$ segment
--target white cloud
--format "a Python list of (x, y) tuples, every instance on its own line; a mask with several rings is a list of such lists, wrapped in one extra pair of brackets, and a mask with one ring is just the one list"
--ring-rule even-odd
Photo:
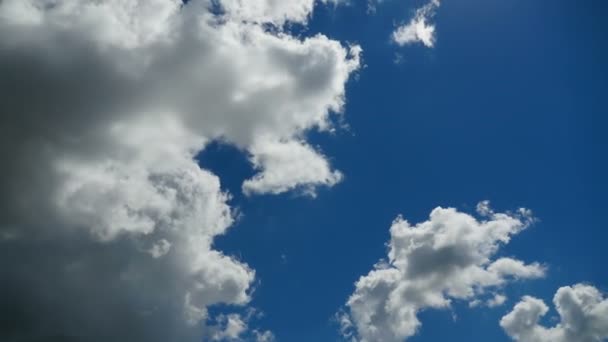
[(488, 217), (494, 214), (493, 210), (490, 206), (490, 202), (487, 200), (486, 200), (479, 202), (476, 206), (476, 210), (479, 215), (484, 217)]
[(209, 326), (206, 336), (204, 336), (203, 340), (216, 341), (246, 341), (267, 342), (271, 342), (275, 341), (275, 336), (271, 331), (267, 330), (264, 331), (256, 329), (251, 330), (249, 326), (253, 320), (257, 319), (263, 316), (263, 313), (253, 308), (248, 308), (244, 315), (236, 314), (220, 315), (216, 317), (214, 324)]
[(540, 325), (539, 320), (548, 313), (549, 309), (543, 301), (534, 297), (526, 296), (516, 305), (512, 311), (501, 319), (500, 325), (513, 340), (524, 342), (598, 342), (608, 340), (608, 301), (595, 287), (582, 284), (562, 287), (556, 292), (553, 301), (560, 318), (560, 322), (551, 328)]
[(210, 339), (213, 341), (232, 341), (239, 340), (242, 334), (246, 332), (248, 328), (247, 323), (242, 319), (240, 315), (236, 314), (232, 314), (225, 316), (220, 316), (218, 320), (219, 325), (216, 329), (211, 335)]
[(510, 280), (544, 277), (545, 268), (537, 263), (527, 264), (515, 259), (507, 258), (492, 259), (501, 246), (509, 242), (512, 236), (524, 230), (533, 221), (528, 210), (521, 210), (515, 213), (493, 213), (489, 218), (479, 221), (474, 217), (451, 208), (438, 207), (431, 212), (429, 220), (413, 226), (400, 217), (395, 220), (390, 230), (391, 238), (389, 243), (388, 262), (381, 262), (368, 274), (357, 281), (355, 291), (348, 300), (346, 315), (340, 315), (341, 329), (344, 335), (362, 342), (400, 342), (416, 333), (421, 324), (417, 316), (420, 310), (432, 308), (438, 309), (450, 307), (452, 300), (467, 300), (474, 306), (489, 293), (495, 295), (486, 301), (488, 306), (500, 305), (505, 298), (495, 293)]
[(306, 191), (314, 195), (314, 188), (318, 185), (332, 186), (340, 181), (343, 176), (339, 171), (332, 171), (327, 160), (310, 146), (300, 142), (292, 141), (290, 142), (262, 142), (252, 148), (252, 162), (255, 167), (263, 171), (256, 176), (244, 182), (243, 190), (246, 194), (259, 193), (281, 193), (295, 188), (302, 184), (306, 185)]
[[(247, 305), (255, 273), (248, 265), (213, 248), (214, 238), (227, 232), (235, 219), (217, 176), (199, 166), (194, 158), (211, 140), (220, 139), (248, 153), (260, 173), (243, 185), (251, 193), (277, 193), (301, 187), (313, 192), (317, 185), (331, 186), (340, 180), (340, 173), (332, 169), (325, 157), (305, 142), (306, 131), (331, 129), (331, 115), (343, 109), (345, 83), (359, 65), (359, 47), (347, 47), (322, 35), (300, 38), (291, 36), (280, 26), (290, 21), (304, 22), (311, 14), (313, 1), (221, 1), (227, 12), (218, 16), (209, 0), (190, 1), (186, 4), (176, 0), (6, 0), (0, 2), (0, 141), (0, 157), (4, 161), (0, 176), (0, 247), (2, 298), (9, 298), (3, 314), (24, 313), (24, 326), (0, 327), (8, 340), (58, 334), (88, 340), (194, 341), (200, 338), (199, 323), (208, 319), (207, 307), (214, 304)], [(294, 155), (305, 159), (294, 173)], [(276, 25), (271, 33), (265, 26)]]
[(496, 293), (493, 297), (488, 299), (484, 301), (480, 299), (475, 299), (471, 301), (469, 301), (468, 305), (472, 308), (479, 307), (483, 306), (491, 308), (497, 307), (502, 305), (506, 302), (507, 298), (506, 296), (498, 293)]
[(161, 239), (152, 246), (148, 251), (154, 258), (159, 258), (165, 255), (169, 252), (171, 247), (171, 243), (165, 239)]
[(500, 294), (496, 294), (493, 298), (489, 299), (486, 303), (488, 307), (495, 307), (503, 305), (506, 302), (507, 298), (506, 296)]
[(431, 0), (431, 2), (417, 10), (414, 17), (410, 21), (409, 23), (399, 26), (392, 34), (392, 38), (394, 42), (401, 46), (410, 44), (420, 42), (427, 47), (433, 47), (435, 43), (435, 25), (430, 23), (440, 5), (440, 0)]
[[(316, 0), (292, 0), (288, 1), (274, 0), (222, 0), (221, 2), (227, 15), (235, 19), (262, 23), (267, 22), (278, 24), (283, 24), (288, 21), (301, 23), (306, 22), (311, 14)], [(321, 0), (322, 3), (330, 3), (337, 4), (345, 0)]]
[(258, 342), (271, 342), (275, 341), (275, 337), (274, 334), (270, 331), (259, 331), (255, 330), (254, 333), (255, 341)]
[(367, 3), (367, 13), (370, 14), (375, 14), (377, 10), (378, 5), (379, 5), (384, 1), (382, 0), (368, 0)]

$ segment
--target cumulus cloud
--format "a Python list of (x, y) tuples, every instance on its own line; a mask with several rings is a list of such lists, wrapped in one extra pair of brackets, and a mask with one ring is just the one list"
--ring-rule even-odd
[(273, 333), (270, 331), (260, 331), (254, 330), (254, 334), (255, 340), (257, 342), (271, 342), (275, 341), (275, 337)]
[(270, 331), (261, 331), (257, 329), (250, 330), (249, 327), (250, 323), (255, 319), (263, 316), (263, 313), (250, 307), (244, 315), (238, 314), (219, 315), (215, 320), (214, 324), (208, 327), (208, 331), (203, 340), (208, 341), (221, 341), (225, 342), (234, 341), (246, 341), (267, 342), (271, 342), (275, 339), (274, 334)]
[(328, 161), (311, 147), (302, 142), (285, 142), (265, 143), (252, 147), (253, 154), (252, 161), (254, 166), (263, 171), (251, 179), (247, 180), (243, 183), (243, 190), (246, 194), (259, 193), (281, 193), (295, 188), (302, 184), (307, 192), (314, 195), (315, 186), (324, 184), (330, 186), (339, 182), (343, 177), (341, 172), (331, 170)]
[(415, 16), (406, 24), (400, 26), (393, 32), (392, 37), (393, 41), (399, 45), (402, 46), (419, 42), (428, 47), (433, 47), (436, 39), (435, 34), (435, 24), (430, 23), (440, 5), (440, 0), (431, 0), (431, 2), (416, 10)]
[[(268, 22), (278, 24), (283, 24), (288, 21), (293, 22), (305, 22), (312, 12), (315, 4), (315, 0), (292, 0), (288, 1), (266, 0), (222, 0), (221, 4), (224, 10), (232, 17), (236, 19), (255, 22)], [(345, 0), (321, 0), (322, 3), (330, 3), (337, 4)]]
[(596, 342), (608, 340), (608, 299), (603, 296), (598, 289), (589, 285), (577, 284), (573, 286), (560, 287), (554, 296), (553, 302), (560, 317), (560, 322), (552, 327), (546, 327), (540, 324), (541, 318), (547, 314), (549, 310), (548, 306), (541, 300), (527, 295), (516, 305), (512, 311), (501, 319), (500, 325), (513, 340), (524, 342), (568, 342), (572, 341), (583, 342)]
[(224, 341), (228, 340), (232, 341), (239, 340), (242, 334), (246, 332), (248, 327), (246, 322), (242, 319), (240, 315), (236, 314), (231, 314), (226, 316), (224, 315), (218, 317), (218, 325), (210, 335), (210, 340), (215, 341)]
[[(10, 341), (48, 340), (125, 341), (194, 341), (201, 337), (200, 324), (209, 319), (207, 308), (214, 304), (247, 305), (255, 273), (248, 265), (213, 248), (214, 238), (227, 232), (234, 220), (227, 193), (221, 190), (219, 177), (199, 166), (194, 158), (214, 138), (230, 143), (247, 153), (260, 173), (243, 184), (248, 193), (278, 193), (301, 187), (313, 193), (316, 186), (331, 186), (340, 180), (341, 174), (332, 168), (324, 156), (305, 142), (306, 131), (331, 129), (331, 115), (343, 110), (345, 82), (358, 67), (360, 48), (345, 46), (322, 35), (303, 38), (291, 36), (282, 26), (290, 22), (306, 23), (315, 1), (251, 1), (107, 0), (0, 0), (0, 158), (4, 161), (0, 173), (0, 267), (0, 339)], [(231, 334), (239, 329), (234, 316), (226, 321)], [(293, 173), (294, 155), (307, 159)]]
[(504, 257), (494, 258), (501, 246), (508, 243), (513, 236), (528, 227), (533, 220), (530, 211), (522, 208), (513, 213), (492, 213), (481, 221), (468, 214), (459, 212), (455, 209), (438, 207), (432, 211), (427, 221), (412, 225), (399, 216), (393, 223), (390, 229), (391, 238), (388, 244), (388, 261), (380, 261), (369, 274), (361, 277), (355, 284), (355, 291), (348, 300), (345, 311), (338, 316), (342, 334), (361, 342), (400, 342), (416, 333), (421, 323), (416, 315), (423, 309), (440, 309), (449, 308), (453, 300), (469, 301), (471, 306), (479, 305), (484, 298), (487, 306), (498, 306), (506, 299), (497, 292), (509, 281), (544, 277), (545, 268), (537, 263), (526, 264), (516, 259)]

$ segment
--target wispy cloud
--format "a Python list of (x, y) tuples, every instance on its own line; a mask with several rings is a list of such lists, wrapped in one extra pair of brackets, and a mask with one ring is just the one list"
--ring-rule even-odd
[(431, 23), (432, 20), (440, 4), (440, 0), (432, 0), (431, 2), (416, 10), (415, 16), (406, 24), (400, 26), (393, 32), (392, 37), (393, 41), (401, 46), (420, 42), (427, 47), (433, 47), (436, 40), (435, 25)]

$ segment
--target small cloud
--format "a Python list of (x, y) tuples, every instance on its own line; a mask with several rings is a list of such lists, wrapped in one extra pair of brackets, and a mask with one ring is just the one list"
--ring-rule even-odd
[(392, 34), (392, 40), (396, 43), (401, 46), (407, 45), (419, 42), (430, 48), (434, 46), (436, 40), (435, 33), (435, 25), (430, 23), (435, 14), (437, 9), (440, 5), (440, 0), (432, 0), (431, 2), (417, 10), (415, 15), (408, 24), (399, 26)]
[(170, 251), (171, 247), (171, 243), (165, 239), (161, 239), (152, 246), (147, 252), (155, 258), (159, 258), (165, 255)]
[(479, 215), (485, 217), (489, 217), (493, 215), (494, 213), (490, 206), (490, 201), (486, 200), (479, 202), (476, 207), (476, 210)]
[(274, 342), (276, 339), (274, 335), (271, 331), (265, 330), (267, 331), (262, 331), (254, 330), (254, 337), (256, 342)]
[(506, 302), (507, 298), (505, 295), (499, 294), (495, 294), (495, 296), (487, 301), (486, 300), (486, 305), (491, 308), (500, 306), (504, 304)]

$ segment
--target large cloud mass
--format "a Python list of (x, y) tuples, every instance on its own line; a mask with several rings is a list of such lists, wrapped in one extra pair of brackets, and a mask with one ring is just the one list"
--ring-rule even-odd
[(522, 231), (533, 221), (529, 210), (521, 209), (514, 213), (494, 213), (486, 202), (481, 202), (477, 210), (484, 219), (479, 220), (468, 214), (459, 212), (452, 208), (437, 208), (432, 211), (428, 220), (413, 226), (400, 217), (395, 220), (390, 228), (391, 238), (389, 243), (388, 262), (380, 261), (371, 272), (357, 281), (355, 291), (348, 300), (346, 310), (339, 315), (343, 334), (360, 342), (400, 342), (416, 333), (421, 324), (417, 316), (420, 310), (431, 308), (449, 308), (453, 299), (468, 300), (474, 307), (482, 298), (490, 296), (486, 301), (488, 306), (495, 306), (505, 301), (498, 292), (509, 280), (537, 278), (544, 276), (545, 268), (537, 263), (526, 264), (519, 260), (507, 257), (493, 258), (501, 246), (509, 242), (512, 236)]
[[(207, 318), (207, 306), (220, 303), (242, 305), (248, 303), (254, 271), (245, 264), (212, 248), (214, 237), (225, 233), (233, 222), (228, 195), (221, 190), (219, 177), (199, 167), (194, 158), (210, 140), (219, 139), (232, 144), (249, 154), (258, 174), (243, 184), (246, 193), (278, 193), (301, 187), (312, 193), (317, 185), (333, 186), (341, 177), (320, 153), (305, 142), (305, 132), (310, 129), (327, 129), (331, 125), (329, 115), (342, 109), (345, 83), (359, 64), (357, 47), (348, 48), (322, 35), (297, 39), (280, 28), (288, 21), (305, 23), (312, 10), (314, 1), (191, 1), (185, 4), (177, 0), (4, 0), (0, 2), (0, 157), (3, 161), (0, 177), (0, 291), (0, 339), (11, 341), (57, 338), (92, 341), (190, 341), (201, 335), (199, 324)], [(298, 163), (297, 172), (292, 172), (295, 155), (309, 161)]]
[(526, 296), (516, 305), (512, 311), (501, 319), (500, 325), (513, 340), (523, 342), (596, 342), (608, 340), (608, 300), (593, 286), (581, 284), (562, 287), (555, 294), (553, 301), (561, 319), (557, 325), (547, 328), (539, 323), (540, 319), (548, 313), (549, 309), (543, 301), (534, 297)]

